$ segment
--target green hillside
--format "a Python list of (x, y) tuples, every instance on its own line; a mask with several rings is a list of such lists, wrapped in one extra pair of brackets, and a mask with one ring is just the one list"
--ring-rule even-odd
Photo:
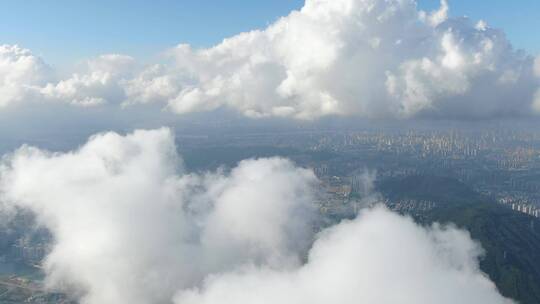
[(445, 223), (453, 223), (471, 233), (472, 238), (480, 242), (486, 252), (480, 264), (481, 268), (496, 284), (503, 295), (517, 300), (523, 304), (533, 304), (540, 303), (540, 237), (540, 220), (535, 218), (512, 210), (476, 193), (459, 181), (446, 178), (418, 176), (384, 181), (379, 184), (380, 191), (390, 198), (427, 199), (441, 202), (436, 208), (426, 213), (422, 217), (417, 219), (426, 225), (436, 222)]

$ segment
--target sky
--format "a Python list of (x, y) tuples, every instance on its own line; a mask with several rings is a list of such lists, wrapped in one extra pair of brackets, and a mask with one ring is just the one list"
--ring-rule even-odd
[[(188, 43), (196, 47), (207, 47), (217, 44), (224, 38), (257, 28), (263, 28), (275, 21), (278, 17), (287, 15), (291, 10), (302, 8), (303, 0), (246, 1), (242, 0), (221, 1), (217, 0), (195, 1), (178, 0), (134, 1), (122, 0), (104, 1), (65, 0), (49, 1), (36, 0), (18, 1), (0, 0), (0, 43), (17, 44), (29, 49), (46, 59), (48, 63), (60, 68), (105, 53), (120, 53), (130, 55), (142, 60), (148, 60), (165, 49), (180, 43)], [(451, 16), (469, 16), (474, 19), (483, 19), (491, 26), (504, 29), (515, 47), (524, 49), (533, 54), (540, 54), (540, 40), (534, 33), (540, 26), (540, 19), (536, 16), (540, 9), (540, 2), (536, 0), (522, 0), (518, 2), (502, 0), (481, 1), (449, 0)], [(418, 0), (419, 8), (427, 10), (434, 9), (439, 6), (439, 0)]]
[[(59, 1), (0, 1), (0, 145), (12, 151), (0, 157), (0, 212), (22, 208), (34, 212), (39, 223), (51, 231), (54, 241), (43, 265), (46, 287), (67, 293), (83, 304), (152, 303), (212, 304), (223, 303), (295, 303), (512, 304), (478, 268), (483, 251), (468, 233), (452, 226), (420, 226), (381, 207), (361, 212), (356, 219), (340, 223), (315, 234), (313, 201), (320, 184), (312, 171), (280, 158), (254, 159), (240, 162), (235, 168), (198, 174), (183, 170), (176, 145), (174, 122), (203, 114), (192, 125), (218, 128), (231, 117), (252, 121), (316, 122), (325, 118), (393, 121), (468, 121), (540, 118), (540, 57), (536, 57), (537, 1), (520, 1), (520, 7), (505, 1), (489, 1), (489, 8), (476, 1), (449, 1), (421, 2), (419, 8), (414, 0), (320, 0), (294, 1)], [(89, 132), (95, 135), (59, 151), (46, 143), (76, 141)], [(361, 201), (369, 205), (381, 199), (378, 193), (368, 193)], [(373, 176), (364, 179), (365, 189), (373, 190)], [(456, 17), (467, 14), (472, 20)]]
[(153, 125), (199, 113), (217, 112), (216, 119), (223, 119), (222, 109), (250, 119), (273, 118), (301, 121), (313, 121), (328, 117), (347, 117), (395, 120), (429, 119), (440, 120), (496, 120), (502, 118), (537, 118), (540, 113), (540, 58), (534, 29), (538, 28), (538, 2), (523, 0), (518, 7), (506, 1), (490, 1), (489, 6), (458, 0), (331, 0), (283, 1), (153, 1), (30, 1), (3, 2), (0, 17), (0, 40), (0, 125), (12, 129), (12, 124), (22, 124), (18, 130), (28, 129), (28, 122), (48, 120), (47, 125), (70, 130), (63, 124), (84, 121), (79, 126), (97, 125), (104, 130), (123, 124), (129, 129), (152, 121)]
[(1, 1), (0, 20), (0, 42), (20, 45), (33, 50), (44, 57), (50, 62), (61, 65), (105, 53), (121, 53), (139, 57), (147, 57), (180, 43), (188, 43), (201, 47), (207, 47), (217, 43), (226, 37), (245, 31), (265, 26), (279, 17), (287, 14), (293, 9), (301, 8), (303, 1), (298, 0), (276, 1), (253, 1), (233, 0), (224, 2), (216, 0), (206, 1), (175, 1), (167, 0), (147, 1), (139, 0), (89, 1), (79, 0), (71, 1), (67, 0), (51, 1), (31, 0), (27, 1)]

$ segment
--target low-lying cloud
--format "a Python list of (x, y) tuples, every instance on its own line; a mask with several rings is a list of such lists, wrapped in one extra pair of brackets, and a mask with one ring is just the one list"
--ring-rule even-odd
[(382, 208), (362, 212), (354, 221), (344, 222), (321, 233), (310, 252), (308, 263), (291, 271), (278, 271), (266, 268), (248, 268), (229, 273), (210, 276), (202, 288), (180, 291), (174, 300), (179, 304), (254, 303), (371, 303), (388, 304), (401, 303), (406, 304), (435, 303), (439, 304), (464, 303), (476, 304), (483, 303), (513, 303), (499, 295), (493, 283), (478, 270), (478, 257), (482, 250), (472, 241), (467, 233), (454, 228), (434, 226), (426, 229), (418, 226), (410, 219), (392, 213)]
[(0, 45), (0, 108), (4, 107), (13, 103), (22, 102), (26, 99), (31, 98), (29, 94), (34, 88), (45, 84), (50, 77), (50, 67), (44, 63), (41, 59), (33, 55), (31, 51), (17, 46), (5, 45)]
[(299, 264), (301, 251), (306, 250), (312, 236), (312, 193), (310, 189), (315, 181), (313, 173), (307, 170), (294, 167), (291, 162), (281, 159), (249, 160), (241, 163), (229, 173), (198, 175), (182, 173), (181, 163), (175, 151), (174, 140), (168, 128), (154, 131), (138, 131), (126, 136), (110, 133), (97, 135), (76, 151), (62, 154), (52, 153), (29, 147), (22, 147), (4, 162), (1, 172), (1, 192), (3, 201), (34, 211), (39, 222), (51, 231), (55, 239), (52, 251), (44, 262), (48, 286), (65, 290), (81, 297), (82, 303), (167, 303), (179, 288), (190, 287), (199, 282), (209, 273), (227, 271), (244, 264), (271, 265), (278, 268)]
[(420, 227), (408, 218), (396, 215), (380, 207), (364, 211), (354, 220), (344, 222), (315, 234), (313, 201), (318, 181), (310, 170), (299, 168), (287, 160), (276, 158), (243, 161), (229, 171), (199, 174), (185, 172), (172, 135), (168, 128), (149, 131), (138, 131), (124, 136), (114, 133), (97, 134), (78, 149), (70, 152), (54, 153), (26, 146), (3, 158), (0, 169), (0, 198), (5, 204), (29, 209), (36, 214), (39, 223), (51, 231), (54, 239), (52, 250), (44, 262), (47, 287), (65, 292), (86, 304), (129, 303), (373, 303), (490, 303), (512, 303), (500, 295), (495, 286), (477, 267), (482, 251), (466, 232), (450, 227)]
[(88, 68), (62, 80), (48, 78), (44, 84), (41, 78), (44, 63), (26, 50), (12, 46), (3, 46), (0, 55), (0, 92), (8, 92), (0, 98), (0, 106), (25, 100), (29, 91), (34, 92), (35, 99), (50, 100), (85, 106), (97, 106), (108, 103), (126, 106), (141, 104), (154, 104), (180, 114), (224, 108), (230, 108), (250, 117), (289, 117), (299, 119), (312, 119), (332, 115), (344, 115), (374, 118), (485, 118), (526, 116), (540, 109), (538, 60), (522, 51), (514, 49), (502, 30), (491, 28), (486, 21), (475, 21), (465, 17), (449, 17), (449, 4), (442, 0), (440, 9), (433, 12), (419, 11), (415, 0), (306, 0), (303, 8), (277, 20), (266, 28), (243, 33), (224, 39), (222, 43), (206, 49), (196, 49), (184, 43), (164, 52), (164, 61), (141, 67), (130, 57), (119, 55), (105, 55), (88, 62)]

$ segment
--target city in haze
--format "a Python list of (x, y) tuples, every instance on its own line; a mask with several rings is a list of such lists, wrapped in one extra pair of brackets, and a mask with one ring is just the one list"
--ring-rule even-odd
[(540, 40), (534, 31), (540, 27), (540, 1), (389, 0), (199, 1), (29, 1), (0, 1), (0, 231), (0, 303), (161, 304), (211, 304), (224, 303), (531, 304), (540, 303)]

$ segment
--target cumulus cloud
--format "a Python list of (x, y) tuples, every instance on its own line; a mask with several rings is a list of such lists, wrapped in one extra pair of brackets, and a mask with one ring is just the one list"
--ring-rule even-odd
[(56, 82), (50, 82), (39, 90), (45, 99), (67, 102), (74, 105), (85, 106), (93, 106), (105, 103), (108, 101), (120, 100), (124, 100), (124, 91), (121, 86), (122, 80), (128, 76), (133, 69), (135, 62), (133, 58), (128, 56), (116, 54), (107, 54), (87, 62), (83, 73), (75, 73), (69, 78)]
[(0, 45), (0, 108), (4, 107), (31, 97), (35, 87), (43, 84), (50, 75), (50, 67), (44, 63), (41, 59), (35, 56), (27, 49), (22, 48), (16, 45)]
[(447, 303), (513, 303), (498, 294), (494, 285), (486, 276), (479, 272), (477, 260), (482, 251), (476, 243), (472, 242), (468, 234), (455, 228), (435, 226), (426, 229), (418, 226), (410, 219), (399, 216), (381, 208), (362, 212), (356, 220), (340, 224), (321, 233), (310, 252), (308, 262), (300, 268), (288, 272), (262, 268), (250, 268), (231, 273), (215, 275), (207, 279), (203, 288), (180, 291), (175, 298), (176, 303), (191, 304), (244, 303), (377, 303), (383, 304), (400, 303), (408, 304)]
[(15, 45), (1, 45), (0, 50), (0, 107), (25, 103), (47, 101), (51, 101), (81, 106), (92, 106), (125, 99), (123, 84), (123, 79), (128, 78), (133, 71), (136, 64), (134, 59), (128, 56), (116, 54), (103, 55), (85, 62), (83, 68), (78, 72), (74, 73), (68, 78), (58, 80), (52, 68), (46, 64), (43, 60), (28, 50)]
[(441, 0), (441, 5), (439, 9), (435, 11), (428, 15), (426, 12), (422, 11), (419, 12), (419, 16), (422, 21), (426, 22), (426, 21), (432, 26), (437, 26), (442, 23), (448, 19), (449, 6), (447, 1), (445, 0)]
[(173, 61), (169, 66), (152, 67), (130, 83), (128, 97), (134, 102), (163, 101), (172, 110), (179, 113), (210, 110), (222, 106), (231, 107), (250, 117), (280, 116), (308, 119), (329, 115), (354, 115), (370, 117), (401, 117), (432, 116), (445, 118), (464, 117), (485, 117), (522, 115), (529, 112), (539, 81), (533, 76), (534, 68), (533, 57), (514, 50), (502, 31), (490, 28), (485, 22), (476, 23), (466, 18), (448, 18), (449, 5), (443, 0), (439, 10), (429, 13), (417, 10), (416, 1), (348, 0), (307, 0), (302, 9), (280, 19), (266, 28), (236, 35), (209, 49), (195, 49), (183, 44), (168, 51)]
[(381, 208), (363, 212), (356, 220), (344, 222), (314, 235), (312, 202), (317, 182), (312, 171), (299, 168), (287, 160), (276, 158), (243, 161), (233, 170), (202, 174), (184, 172), (171, 133), (167, 128), (150, 131), (139, 131), (123, 136), (113, 133), (97, 134), (77, 150), (63, 153), (53, 153), (30, 147), (23, 147), (3, 159), (0, 168), (0, 197), (7, 204), (29, 209), (35, 213), (40, 224), (49, 229), (54, 237), (52, 250), (43, 263), (48, 287), (66, 292), (87, 304), (126, 303), (332, 303), (511, 303), (499, 295), (495, 287), (478, 268), (478, 259), (482, 251), (466, 232), (450, 227), (422, 228), (405, 218)]
[(215, 173), (202, 176), (182, 173), (181, 163), (175, 152), (174, 139), (168, 129), (152, 131), (138, 131), (124, 137), (112, 132), (95, 136), (77, 151), (62, 154), (52, 153), (29, 147), (22, 147), (3, 163), (0, 187), (3, 200), (35, 212), (39, 222), (51, 231), (54, 237), (53, 249), (44, 262), (48, 285), (52, 288), (63, 290), (81, 298), (82, 303), (168, 303), (176, 290), (192, 286), (203, 279), (207, 273), (225, 271), (242, 264), (272, 265), (278, 268), (297, 265), (311, 238), (311, 190), (316, 177), (309, 171), (295, 167), (288, 161), (279, 158), (245, 161), (229, 173)]
[(84, 106), (110, 103), (117, 105), (154, 104), (179, 114), (223, 108), (230, 108), (250, 117), (266, 117), (270, 116), (312, 119), (332, 115), (350, 115), (363, 117), (406, 118), (420, 117), (449, 118), (486, 118), (528, 115), (536, 108), (535, 95), (540, 86), (538, 63), (532, 56), (514, 49), (502, 31), (489, 27), (483, 19), (477, 22), (464, 17), (449, 17), (450, 8), (446, 0), (441, 1), (440, 8), (432, 12), (421, 11), (414, 0), (306, 0), (303, 8), (279, 19), (265, 28), (235, 35), (210, 48), (196, 49), (184, 43), (164, 52), (164, 61), (139, 68), (131, 57), (119, 55), (106, 55), (90, 61), (87, 69), (62, 80), (49, 80), (44, 84), (32, 78), (44, 63), (24, 50), (8, 46), (3, 48), (10, 54), (0, 70), (0, 87), (4, 92), (1, 104), (22, 99), (24, 87), (37, 85), (40, 98)]

